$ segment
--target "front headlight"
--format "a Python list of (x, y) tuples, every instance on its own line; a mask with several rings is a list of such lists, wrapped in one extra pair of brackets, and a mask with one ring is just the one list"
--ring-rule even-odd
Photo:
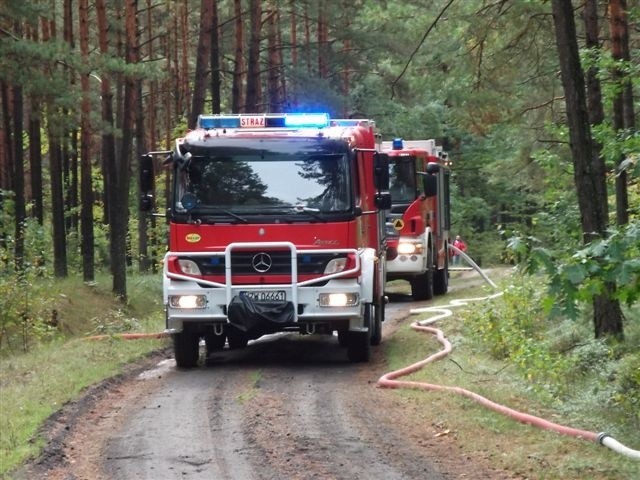
[(359, 295), (356, 293), (321, 293), (319, 296), (319, 305), (322, 307), (348, 307), (358, 305), (359, 299)]
[(400, 254), (408, 255), (415, 254), (419, 254), (423, 252), (423, 247), (421, 243), (414, 243), (400, 242), (397, 249), (399, 255)]
[(206, 295), (171, 295), (168, 297), (170, 308), (189, 309), (200, 309), (205, 308), (206, 304)]

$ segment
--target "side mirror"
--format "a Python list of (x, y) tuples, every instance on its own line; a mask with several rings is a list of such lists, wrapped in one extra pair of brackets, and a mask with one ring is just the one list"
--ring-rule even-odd
[(154, 185), (154, 167), (152, 154), (145, 154), (140, 156), (139, 173), (139, 180), (141, 196), (140, 199), (140, 211), (147, 212), (154, 210), (154, 199), (153, 195)]
[(377, 190), (382, 191), (388, 191), (389, 189), (390, 176), (389, 171), (389, 157), (387, 153), (374, 152), (374, 183)]
[(374, 200), (376, 207), (380, 210), (387, 210), (391, 209), (392, 204), (392, 200), (391, 195), (388, 191), (384, 192), (380, 192), (376, 194)]
[(140, 172), (139, 170), (140, 178), (140, 189), (143, 194), (153, 191), (154, 183), (154, 172), (153, 157), (149, 154), (145, 154), (140, 156)]
[(437, 196), (438, 192), (438, 175), (441, 169), (440, 165), (435, 162), (427, 162), (426, 172), (420, 172), (423, 182), (423, 187), (424, 193), (426, 198)]
[(438, 163), (434, 162), (428, 162), (427, 164), (426, 173), (433, 175), (437, 174), (440, 170), (440, 166)]
[(154, 199), (152, 195), (150, 194), (142, 194), (140, 200), (140, 211), (145, 212), (149, 212), (153, 210), (154, 210)]
[(422, 186), (424, 194), (427, 198), (436, 196), (438, 192), (438, 179), (437, 175), (435, 175), (423, 172), (419, 172), (422, 178)]

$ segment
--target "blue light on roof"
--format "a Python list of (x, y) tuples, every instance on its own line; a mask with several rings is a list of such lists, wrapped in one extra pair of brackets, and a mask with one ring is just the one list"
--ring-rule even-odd
[(198, 119), (198, 127), (204, 129), (227, 128), (238, 128), (240, 125), (240, 119), (237, 115), (235, 116), (209, 116), (201, 115)]
[(403, 139), (401, 138), (394, 138), (392, 142), (392, 149), (395, 150), (402, 150), (403, 148)]
[(320, 128), (328, 126), (329, 122), (329, 115), (326, 113), (315, 114), (305, 113), (300, 114), (287, 114), (284, 118), (284, 123), (285, 127), (316, 127)]
[(219, 115), (200, 115), (198, 119), (198, 128), (207, 129), (232, 128), (249, 128), (253, 129), (258, 128), (322, 128), (329, 125), (329, 115), (326, 113), (290, 113), (288, 114), (241, 114)]

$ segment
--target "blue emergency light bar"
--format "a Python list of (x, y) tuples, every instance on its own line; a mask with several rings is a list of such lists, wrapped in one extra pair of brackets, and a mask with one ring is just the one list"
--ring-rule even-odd
[(331, 119), (331, 126), (346, 127), (369, 126), (373, 124), (372, 120), (364, 119)]
[(198, 128), (208, 129), (231, 128), (249, 128), (253, 129), (266, 128), (322, 128), (329, 125), (329, 115), (325, 113), (290, 113), (288, 114), (257, 114), (213, 115), (200, 115), (198, 118)]
[(392, 149), (395, 150), (402, 150), (403, 148), (403, 139), (401, 138), (394, 138), (392, 142)]

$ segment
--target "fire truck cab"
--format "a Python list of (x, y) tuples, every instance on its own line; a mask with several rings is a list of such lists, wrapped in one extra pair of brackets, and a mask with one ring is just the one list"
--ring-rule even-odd
[(177, 366), (187, 368), (197, 365), (200, 339), (204, 339), (208, 354), (225, 348), (244, 348), (249, 341), (270, 333), (294, 331), (303, 334), (337, 334), (340, 346), (345, 346), (350, 361), (369, 361), (371, 345), (380, 344), (385, 305), (386, 260), (385, 213), (390, 207), (388, 156), (375, 149), (374, 123), (369, 120), (332, 120), (325, 114), (233, 114), (229, 115), (200, 115), (197, 127), (176, 141), (173, 151), (151, 152), (141, 157), (142, 209), (153, 209), (153, 156), (164, 156), (172, 171), (169, 216), (169, 248), (164, 258), (163, 291), (167, 332), (171, 333)]
[(406, 141), (402, 139), (382, 142), (381, 151), (389, 154), (390, 184), (392, 205), (387, 217), (387, 277), (388, 281), (401, 279), (410, 282), (412, 297), (416, 300), (429, 300), (435, 295), (445, 294), (448, 289), (448, 251), (450, 220), (449, 195), (449, 171), (447, 154), (432, 140)]

